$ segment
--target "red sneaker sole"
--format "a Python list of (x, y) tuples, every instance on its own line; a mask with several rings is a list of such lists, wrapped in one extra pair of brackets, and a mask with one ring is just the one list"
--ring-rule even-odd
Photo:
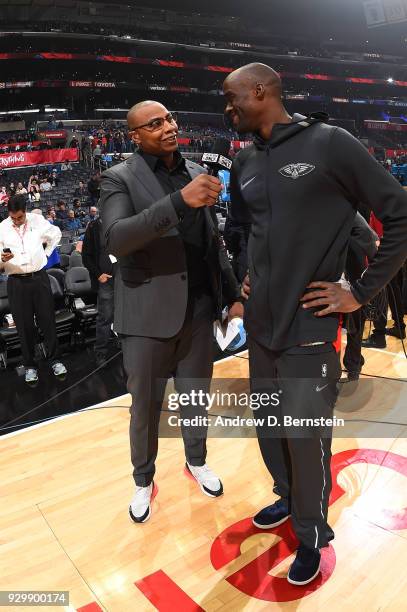
[(200, 484), (197, 481), (185, 466), (183, 470), (185, 476), (191, 480), (196, 484)]

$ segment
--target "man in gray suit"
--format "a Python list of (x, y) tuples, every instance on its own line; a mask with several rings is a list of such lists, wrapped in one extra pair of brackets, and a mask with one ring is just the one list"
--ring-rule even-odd
[[(130, 429), (130, 445), (136, 491), (129, 509), (131, 519), (139, 524), (149, 519), (155, 490), (153, 479), (158, 448), (158, 428), (166, 381), (173, 375), (177, 392), (208, 391), (213, 368), (213, 319), (220, 317), (223, 304), (229, 304), (229, 317), (243, 315), (239, 288), (218, 232), (216, 215), (212, 207), (216, 202), (222, 186), (217, 178), (208, 175), (199, 165), (184, 159), (178, 151), (176, 118), (161, 103), (145, 100), (131, 108), (128, 114), (129, 131), (139, 150), (126, 161), (111, 168), (102, 175), (100, 205), (108, 252), (119, 259), (115, 288), (115, 331), (122, 336), (124, 366), (128, 377), (127, 386), (132, 398)], [(206, 495), (217, 497), (223, 493), (222, 483), (206, 464), (206, 428), (195, 434), (182, 427), (187, 474), (195, 480)], [(205, 407), (194, 407), (181, 408), (181, 417), (207, 415)]]

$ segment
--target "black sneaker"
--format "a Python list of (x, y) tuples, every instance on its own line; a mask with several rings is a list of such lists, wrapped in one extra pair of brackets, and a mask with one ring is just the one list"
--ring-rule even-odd
[(401, 326), (400, 330), (398, 326), (393, 326), (393, 327), (385, 329), (385, 334), (399, 339), (405, 339), (406, 335), (405, 326)]
[(253, 517), (252, 521), (255, 526), (261, 529), (270, 529), (278, 526), (286, 521), (291, 516), (288, 502), (284, 499), (280, 499), (271, 505), (266, 507), (260, 511)]
[(369, 348), (375, 348), (382, 349), (386, 348), (386, 340), (384, 335), (380, 335), (372, 334), (367, 339), (362, 341), (362, 347)]
[(309, 583), (315, 579), (318, 575), (320, 570), (320, 565), (321, 555), (319, 549), (315, 548), (308, 548), (301, 544), (297, 551), (295, 559), (288, 572), (287, 579), (290, 584), (301, 586)]

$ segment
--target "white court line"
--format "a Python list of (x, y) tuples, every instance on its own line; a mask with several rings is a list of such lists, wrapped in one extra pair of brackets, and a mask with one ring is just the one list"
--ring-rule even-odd
[[(363, 347), (362, 345), (362, 350), (368, 350), (377, 351), (383, 354), (388, 354), (397, 357), (405, 359), (406, 358), (403, 352), (401, 351), (398, 353), (393, 352), (386, 349), (382, 349), (370, 347)], [(342, 344), (345, 346), (347, 345), (347, 341), (342, 340)]]
[(385, 350), (387, 349), (382, 349), (370, 347), (362, 347), (362, 350), (368, 350), (377, 351), (383, 354), (385, 354), (392, 355), (396, 357), (406, 359), (406, 358), (403, 352), (396, 353), (391, 351)]
[(105, 406), (109, 403), (116, 401), (128, 396), (129, 394), (127, 393), (122, 395), (88, 407), (63, 415), (57, 416), (55, 417), (34, 425), (26, 427), (22, 426), (23, 428), (17, 431), (4, 434), (0, 436), (0, 443), (2, 439), (3, 439), (15, 436), (15, 435), (23, 433), (27, 431), (37, 429), (60, 420), (66, 419), (70, 417), (74, 416), (80, 413), (96, 408)]
[[(74, 416), (80, 413), (96, 408), (106, 406), (108, 407), (108, 404), (121, 399), (130, 395), (129, 392), (125, 394), (121, 395), (88, 407), (63, 415), (58, 416), (37, 424), (26, 427), (22, 426), (22, 429), (6, 434), (0, 435), (0, 442), (4, 439), (8, 438), (48, 425), (57, 421), (69, 418)], [(218, 363), (224, 362), (232, 359), (237, 356), (241, 356), (248, 352), (245, 350), (214, 362), (214, 366)]]

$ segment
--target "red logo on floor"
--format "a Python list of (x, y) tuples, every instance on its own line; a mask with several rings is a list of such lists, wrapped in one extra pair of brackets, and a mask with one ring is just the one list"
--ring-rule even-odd
[[(334, 572), (336, 559), (333, 545), (322, 549), (321, 572), (319, 577), (309, 585), (298, 587), (289, 584), (285, 578), (270, 575), (269, 572), (296, 550), (298, 543), (290, 522), (288, 521), (282, 525), (266, 532), (279, 536), (281, 540), (273, 545), (241, 569), (226, 578), (228, 583), (249, 597), (272, 602), (284, 602), (298, 600), (321, 588)], [(134, 583), (150, 602), (161, 612), (172, 612), (177, 609), (186, 612), (203, 612), (202, 608), (197, 604), (164, 572), (160, 570)], [(330, 497), (330, 506), (346, 493), (338, 483), (338, 476), (345, 467), (358, 463), (362, 463), (387, 467), (407, 477), (407, 458), (397, 454), (385, 451), (372, 449), (351, 449), (334, 454), (331, 461), (332, 489)], [(264, 535), (265, 531), (254, 527), (250, 518), (246, 518), (226, 528), (214, 541), (209, 555), (213, 566), (217, 571), (241, 555), (241, 545), (247, 538), (260, 533)], [(407, 507), (398, 511), (383, 509), (375, 518), (375, 523), (383, 529), (392, 530), (407, 529)], [(100, 609), (96, 602), (78, 609), (82, 612), (95, 612)]]

